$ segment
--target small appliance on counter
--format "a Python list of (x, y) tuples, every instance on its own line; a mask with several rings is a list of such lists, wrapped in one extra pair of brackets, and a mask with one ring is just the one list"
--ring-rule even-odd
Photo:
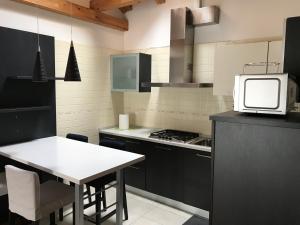
[(160, 140), (168, 141), (173, 142), (190, 144), (208, 147), (211, 147), (211, 138), (197, 133), (182, 131), (167, 129), (166, 130), (162, 130), (154, 132), (151, 133), (149, 137), (152, 138)]
[(119, 129), (122, 130), (128, 130), (129, 128), (129, 115), (127, 114), (119, 114)]
[(295, 103), (297, 99), (297, 85), (294, 80), (290, 78), (288, 74), (279, 74), (244, 74), (235, 76), (234, 97), (234, 109), (235, 111), (251, 113), (271, 114), (275, 114), (284, 115), (293, 108)]
[[(299, 61), (300, 53), (300, 17), (290, 17), (285, 20), (284, 29), (284, 35), (283, 39), (284, 41), (283, 62), (269, 62), (267, 56), (267, 62), (265, 63), (266, 69), (266, 73), (261, 75), (257, 74), (244, 74), (235, 76), (234, 99), (234, 111), (251, 113), (274, 114), (284, 115), (294, 107), (294, 103), (300, 100), (297, 89), (300, 84), (300, 65)], [(283, 64), (282, 73), (269, 74), (268, 66), (273, 64), (279, 68), (279, 64)], [(260, 66), (263, 64), (251, 63), (244, 66)]]

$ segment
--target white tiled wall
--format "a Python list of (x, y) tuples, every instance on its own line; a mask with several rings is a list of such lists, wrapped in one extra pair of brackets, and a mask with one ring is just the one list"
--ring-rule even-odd
[[(185, 88), (152, 88), (152, 93), (124, 93), (124, 112), (131, 114), (131, 123), (137, 126), (169, 128), (200, 132), (206, 134), (211, 134), (211, 124), (209, 120), (209, 115), (225, 111), (231, 110), (233, 105), (232, 97), (214, 96), (212, 88), (189, 89)], [(215, 44), (200, 44), (195, 46), (194, 57), (194, 79), (198, 82), (213, 82), (214, 54)], [(152, 82), (168, 82), (169, 70), (169, 47), (164, 48), (159, 48), (139, 50), (139, 52), (147, 53), (152, 55)]]
[[(98, 143), (98, 129), (103, 127), (114, 126), (117, 122), (117, 116), (123, 109), (123, 94), (119, 93), (111, 93), (110, 88), (110, 69), (109, 64), (110, 55), (119, 53), (118, 51), (109, 49), (99, 48), (80, 45), (75, 43), (75, 48), (80, 71), (81, 73), (82, 82), (72, 82), (56, 81), (57, 120), (57, 127), (58, 135), (63, 136), (70, 132), (82, 134), (89, 136), (90, 142), (94, 143)], [(56, 77), (64, 77), (70, 43), (61, 41), (55, 41), (56, 57)]]
[[(113, 126), (118, 123), (118, 114), (123, 112), (131, 114), (131, 123), (138, 126), (169, 128), (205, 133), (210, 135), (211, 125), (208, 115), (232, 109), (232, 99), (228, 97), (213, 96), (212, 88), (198, 89), (176, 88), (152, 88), (152, 93), (112, 93), (110, 90), (110, 55), (121, 53), (120, 51), (108, 49), (92, 47), (81, 45), (75, 43), (75, 48), (82, 79), (82, 82), (69, 82), (57, 81), (56, 99), (57, 101), (57, 125), (58, 135), (63, 136), (70, 132), (83, 134), (89, 136), (91, 143), (98, 143), (98, 128)], [(211, 82), (213, 72), (214, 44), (204, 44), (195, 46), (195, 58), (198, 59), (194, 62), (195, 80), (203, 82)], [(152, 82), (168, 82), (169, 70), (169, 47), (162, 48), (146, 49), (133, 52), (144, 52), (152, 55)], [(64, 76), (69, 47), (70, 42), (56, 41), (56, 76)]]

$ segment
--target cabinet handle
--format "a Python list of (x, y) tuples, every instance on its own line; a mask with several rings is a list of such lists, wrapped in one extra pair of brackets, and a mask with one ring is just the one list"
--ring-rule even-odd
[(116, 138), (110, 137), (104, 137), (103, 140), (107, 139), (108, 140), (116, 140)]
[(172, 149), (167, 147), (157, 146), (154, 147), (161, 150), (172, 151)]
[(197, 157), (206, 158), (212, 159), (211, 158), (213, 157), (204, 155), (198, 154), (196, 154)]
[(139, 170), (141, 168), (133, 166), (130, 166), (128, 167), (136, 170)]
[(126, 143), (133, 144), (139, 144), (139, 142), (128, 140), (126, 140)]

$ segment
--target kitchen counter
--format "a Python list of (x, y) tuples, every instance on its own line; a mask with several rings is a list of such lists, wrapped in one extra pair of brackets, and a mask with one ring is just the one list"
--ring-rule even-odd
[[(299, 206), (300, 198), (299, 194), (300, 186), (300, 166), (299, 162), (300, 154), (299, 148), (300, 144), (300, 113), (289, 113), (285, 116), (280, 116), (256, 114), (247, 114), (230, 111), (222, 114), (211, 116), (214, 124), (213, 135), (214, 139), (213, 170), (213, 196), (212, 200), (211, 217), (212, 225), (229, 224), (247, 224), (255, 225), (268, 224), (278, 225), (285, 224), (299, 224)], [(289, 216), (285, 216), (282, 212), (288, 209)]]
[(121, 130), (117, 127), (113, 127), (113, 128), (100, 129), (99, 132), (105, 134), (118, 136), (127, 138), (131, 138), (146, 141), (152, 142), (169, 145), (185, 148), (191, 149), (208, 152), (212, 152), (210, 147), (202, 146), (191, 144), (175, 142), (168, 141), (166, 140), (162, 140), (151, 138), (149, 137), (150, 133), (161, 130), (163, 129), (153, 128), (142, 128), (144, 127), (131, 128), (128, 130)]
[(233, 111), (229, 111), (227, 112), (210, 116), (210, 119), (215, 121), (226, 122), (237, 123), (246, 124), (259, 125), (288, 128), (300, 129), (300, 113), (292, 112), (291, 112), (284, 116), (278, 115), (255, 114), (243, 113), (235, 112)]

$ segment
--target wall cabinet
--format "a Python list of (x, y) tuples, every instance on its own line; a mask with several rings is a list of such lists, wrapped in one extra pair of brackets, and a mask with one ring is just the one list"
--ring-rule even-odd
[[(242, 74), (243, 70), (244, 64), (249, 63), (253, 63), (266, 62), (268, 53), (268, 41), (263, 42), (249, 43), (221, 43), (216, 45), (215, 57), (214, 76), (214, 86), (213, 91), (214, 95), (232, 96), (234, 84), (234, 76), (238, 74)], [(269, 62), (282, 62), (282, 41), (271, 41), (269, 48)], [(266, 74), (266, 66), (260, 66), (258, 67), (248, 67), (245, 69), (245, 73), (252, 74)], [(276, 66), (270, 66), (268, 72), (269, 73), (277, 72), (278, 71)]]
[(127, 91), (146, 92), (150, 92), (151, 88), (142, 86), (142, 82), (151, 82), (151, 55), (139, 53), (136, 54), (118, 55), (111, 56), (111, 75), (112, 91), (119, 91), (123, 92)]
[(211, 204), (211, 164), (210, 153), (172, 146), (145, 141), (138, 140), (131, 138), (127, 138), (104, 134), (100, 134), (100, 144), (102, 144), (106, 141), (111, 142), (124, 143), (124, 150), (145, 155), (146, 157), (145, 161), (136, 164), (125, 169), (125, 181), (128, 185), (168, 198), (199, 208), (209, 211)]

